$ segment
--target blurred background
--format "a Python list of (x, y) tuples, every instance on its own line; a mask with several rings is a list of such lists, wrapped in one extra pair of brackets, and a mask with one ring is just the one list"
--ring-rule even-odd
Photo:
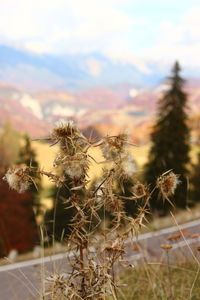
[[(200, 2), (196, 0), (179, 0), (175, 1), (147, 0), (2, 0), (0, 16), (0, 162), (1, 175), (10, 164), (34, 161), (42, 168), (51, 171), (51, 166), (56, 150), (35, 139), (47, 136), (56, 121), (60, 119), (74, 120), (87, 136), (99, 138), (106, 134), (115, 134), (126, 130), (131, 136), (132, 142), (139, 146), (133, 151), (138, 168), (142, 168), (147, 160), (151, 141), (150, 134), (155, 120), (157, 103), (170, 86), (166, 79), (170, 74), (174, 62), (178, 60), (182, 68), (181, 76), (185, 79), (184, 90), (188, 96), (188, 125), (190, 129), (190, 156), (192, 164), (197, 164), (200, 138)], [(2, 191), (0, 198), (1, 214), (7, 217), (1, 218), (0, 240), (7, 245), (6, 252), (16, 247), (20, 252), (31, 248), (34, 238), (34, 221), (30, 228), (33, 237), (30, 241), (25, 237), (21, 237), (22, 242), (12, 240), (14, 232), (9, 227), (13, 229), (13, 225), (5, 223), (17, 214), (15, 208), (12, 213), (6, 204), (10, 202), (9, 207), (21, 204), (21, 216), (27, 215), (24, 209), (24, 199), (16, 200), (19, 196), (8, 196), (9, 192), (3, 183)], [(27, 195), (31, 207), (36, 201), (47, 207), (51, 207), (49, 192), (50, 187), (44, 179), (38, 184), (44, 187), (40, 190), (40, 201), (35, 194)], [(32, 222), (34, 217), (30, 214)], [(31, 236), (30, 231), (27, 236)]]

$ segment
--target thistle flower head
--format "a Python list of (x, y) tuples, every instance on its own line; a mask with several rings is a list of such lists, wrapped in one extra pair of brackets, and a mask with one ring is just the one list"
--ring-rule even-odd
[(87, 155), (83, 153), (77, 153), (76, 155), (72, 156), (67, 156), (61, 157), (60, 162), (62, 164), (63, 170), (65, 173), (67, 175), (72, 178), (81, 178), (81, 177), (86, 175), (89, 167), (89, 163), (87, 157)]
[(124, 157), (125, 154), (126, 156), (125, 149), (126, 145), (127, 147), (128, 141), (128, 135), (126, 134), (119, 134), (118, 136), (110, 137), (105, 137), (102, 146), (102, 151), (103, 155), (106, 160), (113, 160), (115, 161), (119, 159), (120, 158)]
[(22, 167), (17, 166), (15, 167), (9, 168), (3, 179), (6, 180), (10, 188), (15, 190), (20, 193), (27, 191), (30, 186), (31, 183), (29, 173), (29, 168), (26, 166), (20, 166)]
[(64, 137), (70, 136), (78, 130), (74, 123), (74, 121), (70, 120), (69, 121), (65, 120), (60, 120), (55, 123), (55, 126), (52, 132), (52, 137), (56, 138), (57, 139), (66, 138)]
[(168, 172), (170, 173), (165, 173), (160, 176), (157, 180), (157, 186), (161, 192), (164, 198), (166, 198), (174, 194), (177, 186), (180, 182), (177, 175), (172, 172)]
[(133, 186), (132, 191), (134, 195), (135, 196), (139, 198), (142, 197), (144, 197), (147, 193), (145, 185), (139, 182), (138, 182)]
[(69, 121), (61, 120), (56, 123), (56, 125), (51, 134), (51, 138), (56, 141), (60, 143), (61, 151), (66, 154), (70, 155), (74, 155), (77, 152), (81, 150), (88, 144), (87, 140), (78, 129), (73, 121)]

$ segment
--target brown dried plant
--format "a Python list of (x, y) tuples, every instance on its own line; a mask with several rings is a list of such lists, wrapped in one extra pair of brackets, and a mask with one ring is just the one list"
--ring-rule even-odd
[[(20, 192), (27, 190), (33, 181), (30, 175), (33, 172), (46, 176), (59, 187), (66, 186), (71, 189), (71, 197), (65, 200), (67, 208), (73, 207), (76, 211), (70, 223), (72, 229), (69, 236), (65, 237), (67, 248), (69, 267), (63, 274), (59, 274), (55, 273), (47, 277), (46, 291), (42, 299), (48, 299), (97, 300), (106, 295), (112, 295), (113, 299), (118, 299), (118, 288), (115, 267), (123, 258), (126, 254), (125, 247), (126, 240), (130, 237), (134, 237), (146, 221), (146, 216), (149, 212), (149, 201), (154, 190), (150, 191), (148, 187), (137, 181), (133, 184), (132, 191), (132, 196), (128, 197), (116, 194), (115, 187), (117, 180), (123, 187), (123, 181), (130, 176), (135, 178), (136, 169), (133, 159), (128, 151), (129, 139), (126, 134), (120, 134), (116, 136), (107, 136), (97, 142), (92, 142), (83, 135), (73, 122), (64, 121), (56, 124), (48, 139), (52, 141), (52, 145), (59, 144), (60, 150), (53, 163), (54, 170), (58, 167), (62, 169), (62, 175), (57, 174), (38, 169), (34, 169), (30, 166), (18, 166), (9, 169), (5, 175), (5, 179), (8, 183), (10, 187)], [(111, 162), (110, 167), (105, 169), (101, 180), (95, 190), (91, 190), (90, 185), (88, 185), (88, 170), (90, 166), (90, 160), (94, 159), (89, 155), (88, 150), (92, 147), (100, 147), (105, 160)], [(178, 182), (177, 176), (171, 171), (159, 177), (155, 188), (159, 188), (164, 197), (168, 198), (174, 191)], [(124, 209), (124, 201), (136, 201), (137, 205), (137, 215), (133, 217), (127, 215)], [(112, 221), (109, 228), (101, 228), (105, 221), (105, 214), (108, 213), (112, 215)], [(67, 182), (66, 177), (70, 178), (70, 182)]]

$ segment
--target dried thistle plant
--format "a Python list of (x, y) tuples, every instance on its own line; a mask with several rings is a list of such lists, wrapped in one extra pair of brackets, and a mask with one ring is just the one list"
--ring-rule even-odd
[(6, 180), (10, 188), (15, 190), (19, 193), (22, 193), (28, 190), (31, 184), (32, 179), (30, 175), (30, 168), (24, 165), (20, 166), (14, 166), (8, 169), (3, 179)]
[(117, 161), (122, 158), (123, 158), (125, 154), (125, 150), (128, 144), (129, 140), (128, 135), (126, 134), (120, 134), (117, 136), (111, 136), (113, 137), (107, 136), (103, 139), (101, 147), (102, 151), (102, 153), (105, 159), (113, 161)]
[(161, 175), (161, 176), (157, 178), (157, 187), (159, 190), (164, 200), (167, 200), (173, 207), (173, 205), (169, 198), (170, 196), (174, 195), (176, 189), (180, 182), (178, 178), (179, 176), (175, 174), (170, 170)]
[[(146, 217), (149, 212), (149, 201), (155, 188), (159, 188), (164, 197), (167, 198), (173, 194), (179, 182), (178, 177), (172, 172), (168, 172), (160, 176), (157, 181), (157, 186), (151, 191), (143, 184), (135, 180), (136, 170), (134, 160), (128, 151), (128, 147), (130, 144), (128, 135), (124, 134), (120, 134), (115, 136), (107, 136), (98, 142), (93, 143), (86, 138), (72, 121), (60, 121), (52, 131), (48, 139), (52, 140), (52, 146), (59, 143), (60, 149), (53, 163), (54, 173), (25, 166), (17, 166), (9, 169), (5, 175), (5, 179), (11, 187), (19, 192), (25, 192), (33, 181), (30, 175), (32, 171), (46, 176), (59, 187), (67, 185), (71, 192), (71, 196), (65, 200), (66, 208), (74, 208), (75, 214), (71, 220), (71, 231), (69, 235), (65, 237), (67, 249), (67, 253), (73, 253), (73, 257), (69, 255), (68, 259), (70, 266), (68, 270), (64, 270), (63, 274), (54, 274), (47, 278), (46, 292), (42, 299), (98, 300), (107, 295), (112, 295), (115, 300), (118, 299), (118, 289), (117, 280), (115, 272), (115, 266), (124, 260), (125, 253), (125, 243), (127, 238), (136, 236), (146, 221)], [(88, 173), (91, 158), (95, 161), (87, 152), (92, 147), (100, 147), (105, 160), (113, 163), (103, 171), (103, 176), (99, 181), (98, 185), (93, 191), (88, 184)], [(119, 181), (123, 191), (123, 186), (124, 180), (129, 177), (134, 177), (132, 188), (132, 196), (128, 197), (123, 196), (116, 193), (116, 182)], [(136, 201), (137, 209), (137, 214), (134, 218), (126, 214), (124, 207), (124, 201)], [(105, 216), (106, 212), (112, 215), (112, 220), (108, 228), (104, 228)], [(56, 173), (57, 168), (61, 169), (61, 175)], [(68, 183), (66, 178), (70, 178)]]

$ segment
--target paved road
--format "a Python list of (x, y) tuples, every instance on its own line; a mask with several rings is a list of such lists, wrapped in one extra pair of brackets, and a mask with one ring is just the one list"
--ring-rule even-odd
[[(197, 253), (200, 258), (200, 251), (198, 254), (196, 247), (200, 245), (200, 220), (196, 220), (180, 226), (178, 230), (176, 226), (154, 232), (139, 235), (137, 239), (133, 242), (131, 241), (127, 241), (126, 248), (127, 256), (132, 264), (136, 264), (140, 262), (141, 259), (155, 260), (157, 261), (165, 258), (165, 251), (160, 248), (160, 244), (170, 244), (173, 246), (169, 253), (171, 261), (176, 258), (176, 255), (183, 258), (194, 255), (198, 258)], [(36, 259), (4, 266), (0, 266), (0, 300), (30, 300), (38, 298), (42, 289), (41, 282), (41, 278), (44, 278), (43, 270), (50, 274), (55, 270), (60, 271), (61, 272), (67, 268), (67, 262), (65, 254), (59, 254), (41, 259)], [(167, 237), (180, 233), (180, 237), (176, 239), (167, 240)], [(136, 250), (136, 245), (140, 249)]]

